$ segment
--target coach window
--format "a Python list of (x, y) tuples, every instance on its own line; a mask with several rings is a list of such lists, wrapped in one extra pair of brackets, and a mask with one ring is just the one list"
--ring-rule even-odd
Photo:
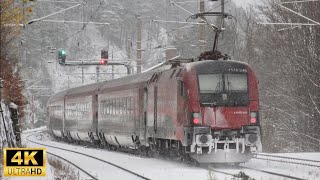
[(117, 99), (117, 113), (119, 116), (120, 112), (120, 100), (122, 99), (118, 98)]
[(133, 112), (133, 98), (132, 97), (128, 98), (130, 99), (129, 102), (129, 113), (132, 114)]
[(78, 103), (76, 107), (76, 111), (78, 118), (80, 114), (80, 105), (82, 104)]
[(125, 115), (126, 113), (126, 98), (122, 98), (122, 106), (121, 104), (122, 108), (122, 114)]
[(123, 102), (122, 106), (123, 110), (123, 114), (126, 115), (126, 98), (123, 98)]
[(114, 107), (115, 101), (113, 98), (111, 101), (111, 114), (114, 115), (115, 109)]
[(108, 99), (108, 111), (109, 113), (107, 114), (111, 115), (112, 113), (112, 100), (110, 99)]
[(114, 102), (114, 114), (116, 115), (118, 110), (117, 105), (117, 99), (115, 99)]
[(99, 111), (100, 115), (102, 115), (102, 117), (105, 113), (105, 101), (100, 101), (99, 105), (99, 109), (100, 113)]
[(122, 98), (117, 99), (119, 100), (119, 107), (118, 105), (119, 109), (119, 114), (122, 115)]
[(109, 114), (109, 100), (107, 100), (109, 99), (105, 100), (105, 105), (106, 115)]
[(80, 105), (80, 115), (83, 116), (85, 112), (85, 108), (84, 105), (85, 107), (85, 102), (82, 102)]
[(119, 106), (120, 114), (123, 115), (123, 98), (120, 98), (120, 105)]
[(108, 99), (104, 101), (107, 103), (105, 104), (106, 114), (108, 115), (110, 111), (109, 106), (110, 108), (109, 101)]
[(118, 114), (121, 115), (121, 98), (118, 98)]
[(107, 100), (109, 101), (109, 107), (108, 105), (109, 113), (111, 116), (112, 114), (112, 100), (111, 99)]
[(130, 102), (130, 97), (127, 97), (127, 113), (130, 114), (130, 104), (131, 100)]
[(116, 104), (116, 100), (114, 98), (112, 101), (112, 114), (115, 115), (115, 114), (116, 108), (115, 110)]
[(122, 100), (120, 97), (118, 100), (118, 107), (119, 109), (118, 110), (120, 115), (122, 115), (122, 104), (121, 106), (122, 102), (121, 104)]
[(106, 102), (106, 112), (109, 116), (110, 114), (110, 99), (107, 99)]
[(117, 107), (116, 105), (117, 109), (117, 113), (119, 116), (120, 112), (120, 98), (117, 98)]
[(112, 99), (109, 101), (111, 102), (110, 107), (110, 114), (113, 115), (114, 113), (114, 107), (113, 109), (114, 104), (114, 100)]
[(129, 113), (126, 111), (128, 111), (127, 108), (127, 97), (125, 97), (124, 100), (124, 113), (127, 114)]
[(107, 104), (107, 101), (106, 100), (102, 101), (103, 103), (102, 102), (103, 115), (104, 117), (107, 113), (107, 108), (106, 110), (107, 106), (106, 108)]

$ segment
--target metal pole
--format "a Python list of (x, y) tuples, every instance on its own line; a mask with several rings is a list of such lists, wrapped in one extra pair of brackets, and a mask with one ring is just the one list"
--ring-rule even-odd
[[(206, 25), (203, 24), (199, 25), (199, 46), (200, 54), (204, 51), (205, 47), (205, 26)], [(205, 4), (204, 0), (199, 0), (199, 9), (200, 13), (203, 13), (205, 10)], [(199, 23), (203, 23), (201, 22), (204, 20), (200, 19)]]
[[(114, 65), (112, 65), (112, 79), (114, 79)], [(112, 60), (113, 58), (113, 50), (112, 52)]]
[(81, 64), (82, 72), (82, 84), (84, 84), (84, 76), (83, 63), (83, 59), (82, 62), (82, 66)]
[(100, 71), (99, 66), (96, 66), (96, 82), (99, 82), (99, 75)]
[(131, 39), (132, 38), (128, 37), (127, 44), (127, 55), (129, 60), (128, 65), (131, 66)]
[(141, 73), (141, 62), (142, 58), (141, 49), (142, 51), (141, 46), (142, 30), (142, 24), (140, 15), (138, 15), (136, 16), (137, 20), (137, 73)]
[(34, 97), (32, 94), (32, 126), (34, 126)]
[[(224, 27), (224, 20), (225, 16), (224, 18), (225, 6), (225, 1), (223, 0), (221, 0), (221, 14), (222, 12), (221, 21), (221, 29), (225, 28)], [(222, 40), (224, 37), (224, 33), (222, 30)]]

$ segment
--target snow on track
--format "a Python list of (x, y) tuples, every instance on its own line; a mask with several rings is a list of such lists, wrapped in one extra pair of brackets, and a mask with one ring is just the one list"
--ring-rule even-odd
[[(246, 168), (254, 169), (258, 170), (272, 172), (281, 174), (294, 177), (290, 179), (320, 179), (320, 177), (319, 164), (316, 164), (316, 162), (310, 162), (302, 161), (306, 158), (302, 155), (306, 153), (295, 153), (300, 155), (301, 160), (295, 159), (297, 158), (292, 158), (288, 159), (284, 157), (280, 157), (279, 155), (267, 154), (266, 153), (264, 157), (258, 155), (257, 158), (253, 158), (248, 162), (240, 166)], [(318, 157), (320, 154), (318, 153), (317, 153)]]
[[(54, 141), (51, 140), (43, 134), (41, 134), (30, 136), (29, 139), (33, 141), (52, 146), (56, 146), (65, 149), (76, 151), (96, 157), (112, 163), (139, 174), (150, 179), (182, 179), (186, 180), (203, 179), (208, 179), (209, 171), (196, 167), (192, 167), (185, 164), (158, 159), (150, 158), (146, 158), (140, 157), (125, 153), (117, 152), (111, 152), (107, 150), (91, 148), (82, 147)], [(106, 167), (106, 163), (101, 162), (96, 164), (97, 160), (93, 160), (96, 162), (91, 162), (92, 158), (85, 157), (74, 153), (52, 148), (46, 145), (47, 151), (57, 153), (61, 156), (70, 160), (81, 167), (85, 167), (87, 171), (91, 167), (90, 174), (95, 174), (98, 179), (142, 179), (138, 177), (130, 175), (130, 176), (126, 177), (123, 171), (119, 174), (114, 174), (111, 176), (107, 173), (115, 170), (108, 170), (111, 168)], [(225, 176), (220, 174), (215, 174), (215, 177), (219, 179), (224, 179)], [(36, 147), (40, 145), (33, 144), (29, 141), (28, 146)]]
[[(121, 167), (115, 164), (104, 160), (90, 155), (84, 153), (71, 150), (70, 150), (63, 148), (50, 145), (41, 143), (34, 140), (31, 140), (28, 138), (34, 135), (29, 135), (27, 138), (28, 141), (34, 143), (34, 144), (43, 145), (47, 147), (48, 148), (58, 149), (61, 150), (74, 153), (80, 155), (91, 158), (96, 160), (107, 164), (122, 170), (128, 173), (136, 176), (142, 179), (149, 179), (147, 178), (129, 170)], [(87, 172), (77, 165), (71, 162), (73, 165), (85, 172), (86, 174), (95, 179), (97, 179), (98, 178), (94, 178), (91, 174)], [(62, 159), (64, 159), (69, 162), (70, 162), (70, 161), (64, 158)], [(59, 155), (55, 154), (53, 155), (57, 155), (57, 156)]]

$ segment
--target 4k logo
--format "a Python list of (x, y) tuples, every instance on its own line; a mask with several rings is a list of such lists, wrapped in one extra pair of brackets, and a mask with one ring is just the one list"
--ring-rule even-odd
[(4, 148), (4, 176), (45, 176), (46, 174), (46, 153), (44, 148)]

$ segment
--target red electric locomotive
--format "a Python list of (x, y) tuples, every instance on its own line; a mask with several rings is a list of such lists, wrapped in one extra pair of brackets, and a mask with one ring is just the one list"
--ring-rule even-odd
[(108, 146), (132, 148), (155, 153), (169, 154), (173, 156), (190, 157), (200, 163), (234, 163), (245, 162), (253, 157), (253, 153), (261, 149), (261, 141), (259, 117), (258, 83), (254, 73), (250, 66), (243, 62), (228, 60), (205, 60), (195, 62), (175, 64), (168, 68), (162, 68), (144, 73), (129, 76), (113, 80), (71, 89), (57, 94), (50, 99), (48, 104), (49, 120), (48, 128), (52, 131), (53, 135), (73, 141), (96, 141)]

